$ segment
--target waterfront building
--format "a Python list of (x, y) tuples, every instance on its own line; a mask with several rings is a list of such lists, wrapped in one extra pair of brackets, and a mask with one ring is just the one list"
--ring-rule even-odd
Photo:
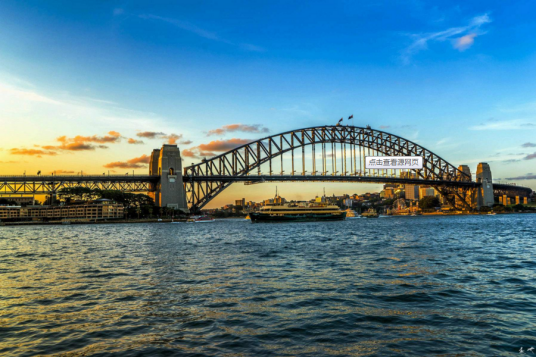
[(16, 204), (22, 206), (29, 205), (33, 205), (34, 203), (34, 197), (22, 196), (16, 197), (18, 196), (12, 196), (8, 197), (2, 197), (7, 199), (10, 201), (16, 202)]
[(235, 200), (235, 206), (240, 206), (245, 207), (245, 198), (240, 199), (242, 200)]
[(419, 186), (417, 185), (405, 185), (405, 198), (409, 200), (417, 200), (420, 198), (419, 195)]
[(420, 198), (431, 196), (433, 196), (432, 197), (436, 195), (434, 188), (430, 187), (420, 187), (419, 190), (419, 194)]
[(118, 219), (124, 217), (124, 207), (120, 204), (115, 203), (109, 200), (101, 199), (88, 204), (59, 206), (28, 206), (24, 207), (18, 206), (4, 206), (0, 207), (0, 220), (58, 220), (67, 218), (74, 219), (100, 220), (109, 219)]

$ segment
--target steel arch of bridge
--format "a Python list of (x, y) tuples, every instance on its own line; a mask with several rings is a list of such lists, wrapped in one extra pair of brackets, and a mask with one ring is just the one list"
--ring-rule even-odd
[[(411, 141), (396, 135), (369, 128), (350, 126), (321, 126), (290, 131), (266, 137), (238, 147), (218, 156), (184, 168), (184, 181), (190, 209), (195, 211), (200, 209), (232, 183), (242, 181), (260, 182), (271, 181), (327, 181), (396, 182), (422, 184), (430, 184), (444, 194), (452, 193), (467, 201), (459, 195), (460, 188), (466, 190), (480, 185), (471, 181), (471, 177), (429, 150)], [(423, 156), (423, 169), (412, 171), (416, 177), (395, 178), (393, 172), (389, 175), (387, 169), (374, 170), (364, 169), (364, 160), (360, 160), (365, 156), (385, 155), (390, 156)], [(284, 162), (283, 158), (286, 153), (291, 155), (291, 175), (284, 175)], [(280, 156), (280, 174), (273, 175), (273, 162)], [(311, 162), (306, 163), (305, 147), (311, 146)], [(266, 163), (269, 167), (269, 175), (262, 175), (261, 168)], [(301, 164), (294, 159), (296, 150), (301, 159)], [(311, 175), (307, 175), (306, 165), (310, 163)], [(317, 155), (320, 155), (321, 165), (317, 165)], [(320, 147), (321, 154), (316, 153), (316, 146)], [(341, 156), (338, 163), (337, 155)], [(356, 165), (359, 157), (360, 163)]]

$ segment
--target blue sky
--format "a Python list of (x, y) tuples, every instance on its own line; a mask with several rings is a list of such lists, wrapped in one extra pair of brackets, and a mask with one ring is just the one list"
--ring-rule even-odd
[[(253, 130), (224, 132), (219, 136), (207, 136), (207, 132), (231, 124), (258, 125), (273, 134), (291, 129), (336, 123), (339, 117), (354, 115), (356, 125), (371, 125), (418, 142), (455, 165), (469, 164), (474, 172), (479, 161), (490, 162), (494, 178), (522, 178), (536, 174), (536, 118), (536, 3), (529, 1), (433, 1), (331, 1), (179, 1), (173, 2), (99, 1), (1, 1), (0, 6), (0, 122), (0, 171), (7, 174), (40, 170), (99, 172), (106, 165), (140, 158), (175, 134), (181, 150), (190, 150), (214, 140), (254, 139), (267, 134)], [(124, 139), (112, 142), (107, 149), (91, 146), (112, 130)], [(536, 179), (511, 181), (536, 188)], [(64, 142), (87, 144), (72, 151)], [(152, 138), (137, 135), (148, 131), (163, 133)], [(142, 140), (145, 144), (127, 145), (127, 138)]]

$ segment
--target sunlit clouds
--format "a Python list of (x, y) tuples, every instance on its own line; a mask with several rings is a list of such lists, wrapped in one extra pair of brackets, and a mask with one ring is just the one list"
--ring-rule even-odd
[(189, 140), (182, 140), (183, 136), (182, 134), (166, 134), (163, 132), (159, 132), (145, 131), (143, 132), (139, 132), (135, 135), (142, 138), (153, 139), (161, 139), (166, 140), (167, 144), (173, 145), (177, 144), (188, 145), (193, 142)]
[[(94, 150), (98, 148), (107, 150), (108, 146), (103, 144), (113, 144), (121, 142), (121, 134), (115, 131), (109, 131), (108, 135), (100, 136), (95, 135), (91, 136), (86, 136), (78, 135), (69, 139), (67, 136), (62, 136), (55, 139), (61, 144), (56, 146), (52, 145), (41, 146), (42, 148), (47, 150), (62, 151), (75, 151)], [(99, 144), (101, 145), (94, 145)]]
[(10, 150), (10, 154), (15, 155), (23, 155), (30, 156), (41, 157), (45, 155), (52, 156), (58, 154), (54, 151), (45, 150), (39, 149), (26, 149), (22, 148), (22, 149), (17, 148), (13, 148)]
[(73, 174), (75, 173), (75, 171), (69, 170), (55, 170), (53, 173), (56, 175), (60, 175)]
[(240, 132), (263, 133), (267, 133), (269, 132), (268, 128), (263, 127), (263, 126), (258, 124), (254, 125), (236, 124), (231, 124), (229, 125), (225, 125), (220, 128), (215, 129), (208, 131), (207, 136), (216, 135), (222, 135), (229, 132), (235, 132), (239, 131)]
[(214, 156), (218, 153), (226, 152), (233, 149), (251, 142), (253, 140), (245, 139), (232, 138), (227, 140), (215, 140), (210, 142), (206, 144), (201, 144), (198, 146), (191, 148), (182, 150), (181, 156), (185, 157), (197, 158), (204, 157), (210, 157)]
[(143, 131), (145, 132), (140, 132), (135, 135), (142, 138), (152, 139), (156, 139), (154, 138), (160, 137), (165, 135), (165, 133), (161, 132)]
[(145, 143), (141, 140), (137, 140), (132, 138), (129, 138), (127, 142), (129, 143), (127, 144), (131, 144), (138, 145), (143, 144)]
[(235, 148), (251, 142), (251, 140), (245, 139), (232, 138), (228, 140), (218, 140), (212, 141), (207, 144), (202, 144), (198, 146), (199, 150), (204, 151), (226, 152)]
[(146, 168), (151, 158), (147, 155), (143, 155), (139, 157), (138, 157), (122, 162), (121, 161), (113, 162), (103, 165), (106, 168), (114, 168), (131, 169)]

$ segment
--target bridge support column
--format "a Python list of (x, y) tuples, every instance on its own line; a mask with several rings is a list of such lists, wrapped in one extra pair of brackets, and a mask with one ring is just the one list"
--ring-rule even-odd
[[(458, 193), (455, 198), (456, 208), (466, 210), (469, 208), (474, 209), (477, 204), (474, 190), (470, 190), (461, 188), (457, 189)], [(468, 165), (459, 165), (458, 170), (471, 177), (471, 171)]]
[(478, 190), (477, 197), (477, 208), (484, 206), (492, 207), (494, 203), (494, 194), (492, 180), (492, 175), (490, 167), (487, 163), (479, 163), (477, 168), (476, 181), (482, 184)]
[(170, 145), (164, 144), (161, 149), (154, 149), (151, 155), (149, 170), (149, 175), (156, 175), (160, 176), (160, 180), (156, 185), (153, 192), (150, 192), (150, 196), (154, 199), (156, 206), (174, 208), (182, 211), (185, 213), (189, 213), (186, 200), (186, 195), (183, 183), (182, 172), (182, 165), (180, 151), (177, 145)]

